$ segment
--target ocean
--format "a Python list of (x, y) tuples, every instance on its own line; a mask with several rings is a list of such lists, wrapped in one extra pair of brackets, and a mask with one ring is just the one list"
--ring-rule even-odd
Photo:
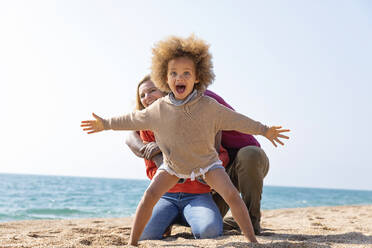
[[(0, 174), (0, 222), (36, 219), (61, 219), (115, 217), (125, 217), (132, 216), (135, 212), (136, 207), (144, 191), (149, 184), (149, 180), (115, 179), (76, 177), (54, 176), (23, 175), (17, 174)], [(327, 189), (291, 187), (264, 186), (262, 200), (262, 209), (296, 208), (300, 207), (321, 206), (356, 205), (372, 204), (372, 191)]]

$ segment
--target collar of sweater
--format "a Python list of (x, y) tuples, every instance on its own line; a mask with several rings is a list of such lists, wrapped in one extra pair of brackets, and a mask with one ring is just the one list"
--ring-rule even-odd
[(170, 94), (169, 94), (162, 98), (164, 102), (173, 106), (177, 108), (185, 108), (190, 106), (193, 105), (199, 101), (202, 96), (203, 98), (203, 92), (200, 92), (198, 90), (196, 96), (192, 97), (189, 101), (184, 103), (183, 105), (179, 105), (179, 106), (172, 103), (170, 99)]
[(185, 99), (179, 100), (175, 99), (174, 95), (171, 91), (169, 94), (169, 99), (172, 104), (176, 106), (180, 106), (184, 105), (194, 99), (195, 99), (198, 94), (197, 95), (197, 91), (195, 88), (192, 93), (188, 95)]

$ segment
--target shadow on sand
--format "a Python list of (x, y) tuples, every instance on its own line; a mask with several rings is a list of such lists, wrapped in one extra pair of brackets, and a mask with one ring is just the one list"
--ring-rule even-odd
[(320, 243), (333, 243), (356, 244), (372, 244), (372, 236), (368, 236), (363, 234), (359, 232), (352, 232), (340, 234), (315, 235), (301, 234), (289, 234), (281, 233), (267, 232), (263, 232), (261, 238), (268, 239), (274, 241), (280, 240), (299, 241), (304, 241)]
[[(256, 244), (244, 242), (231, 242), (216, 247), (219, 248), (230, 247), (234, 247), (241, 248), (239, 247), (262, 248), (328, 248), (332, 247), (332, 243), (347, 244), (372, 244), (372, 236), (368, 236), (363, 234), (359, 232), (352, 232), (341, 234), (316, 235), (300, 234), (295, 234), (277, 233), (273, 232), (269, 229), (264, 229), (262, 233), (259, 237), (268, 241), (271, 241), (271, 243), (265, 244)], [(174, 234), (169, 239), (185, 238), (183, 239), (194, 239), (193, 235), (189, 232), (182, 232)], [(241, 235), (240, 231), (236, 230), (224, 230), (224, 236)], [(197, 245), (190, 245), (183, 244), (180, 246), (201, 247)], [(178, 246), (174, 244), (170, 244), (170, 246)], [(294, 240), (297, 243), (293, 243)]]

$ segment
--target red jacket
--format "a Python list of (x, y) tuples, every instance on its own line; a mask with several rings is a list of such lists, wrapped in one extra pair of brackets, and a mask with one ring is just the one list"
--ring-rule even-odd
[[(197, 180), (192, 181), (188, 178), (184, 183), (178, 184), (177, 184), (167, 192), (174, 193), (180, 192), (189, 193), (207, 193), (211, 191), (210, 187), (208, 185), (201, 183)], [(155, 174), (157, 170), (157, 168), (154, 162), (150, 160), (145, 159), (146, 171), (148, 178), (151, 180)], [(150, 131), (140, 131), (140, 135), (142, 140), (146, 142), (154, 142), (155, 140), (154, 134)], [(228, 164), (229, 160), (228, 154), (226, 150), (226, 149), (221, 146), (220, 148), (219, 157), (222, 162), (224, 167)]]

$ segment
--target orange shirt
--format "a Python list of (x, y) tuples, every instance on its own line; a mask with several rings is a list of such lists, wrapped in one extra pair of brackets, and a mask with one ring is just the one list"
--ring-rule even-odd
[[(180, 192), (189, 193), (196, 193), (200, 194), (203, 193), (207, 193), (211, 191), (211, 189), (208, 185), (201, 183), (197, 180), (192, 181), (188, 179), (183, 183), (177, 184), (167, 192), (174, 193)], [(154, 162), (150, 160), (145, 159), (146, 171), (148, 178), (152, 179), (155, 174), (157, 170), (157, 168)], [(155, 142), (155, 138), (153, 132), (149, 131), (140, 131), (140, 136), (143, 141), (150, 142)], [(226, 167), (229, 161), (228, 153), (227, 153), (226, 149), (221, 146), (219, 154), (219, 158), (222, 162), (224, 167)]]

